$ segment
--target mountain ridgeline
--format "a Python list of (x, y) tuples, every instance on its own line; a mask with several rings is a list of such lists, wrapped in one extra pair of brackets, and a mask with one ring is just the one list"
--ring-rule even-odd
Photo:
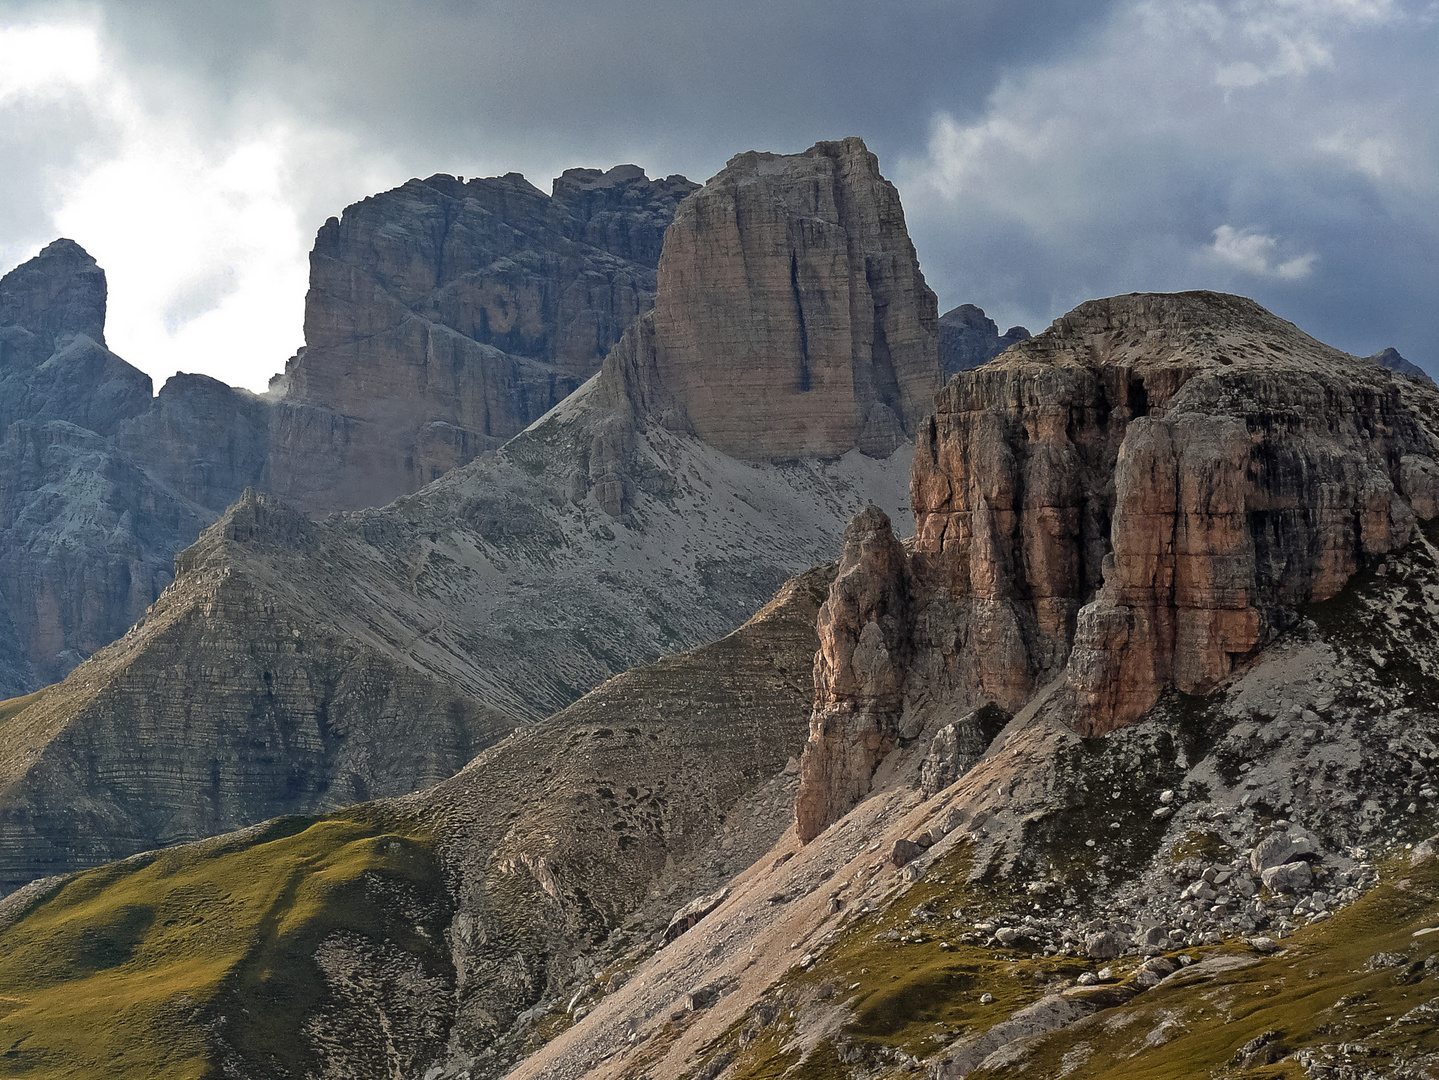
[(651, 181), (635, 166), (570, 170), (557, 179), (548, 197), (517, 175), (463, 182), (447, 175), (414, 181), (355, 205), (318, 232), (306, 305), (306, 345), (262, 397), (202, 375), (176, 374), (152, 397), (151, 379), (105, 348), (105, 274), (77, 244), (62, 239), (0, 280), (0, 537), (0, 695), (24, 694), (56, 680), (134, 623), (173, 578), (172, 558), (249, 487), (267, 490), (311, 516), (386, 503), (511, 438), (595, 372), (628, 323), (652, 305), (661, 240), (679, 202), (696, 187), (680, 177)]
[[(924, 283), (894, 192), (861, 142), (849, 139), (786, 157), (742, 154), (684, 206), (659, 262), (654, 313), (634, 321), (591, 380), (507, 443), (390, 505), (312, 521), (273, 494), (249, 491), (176, 562), (178, 576), (130, 632), (54, 685), (9, 706), (5, 726), (0, 887), (283, 815), (314, 812), (434, 784), (516, 725), (541, 720), (632, 665), (715, 640), (739, 626), (788, 579), (836, 556), (846, 520), (871, 502), (903, 520), (912, 442), (939, 382), (935, 298)], [(715, 394), (705, 378), (762, 382), (779, 365), (794, 371), (801, 335), (808, 335), (814, 383), (773, 385), (759, 425), (734, 393)], [(763, 349), (750, 292), (735, 282), (787, 281), (796, 267), (807, 311), (787, 300), (770, 325), (787, 349)], [(697, 259), (711, 217), (744, 260)], [(698, 348), (709, 334), (734, 345), (714, 364)], [(739, 189), (752, 210), (737, 217), (725, 209)]]
[[(326, 225), (317, 248), (306, 345), (264, 401), (192, 380), (212, 423), (273, 455), (277, 436), (378, 485), (419, 483), (418, 460), (446, 471), (388, 505), (315, 518), (271, 492), (249, 489), (176, 562), (176, 578), (128, 632), (48, 688), (0, 704), (0, 886), (0, 1068), (21, 1074), (558, 1080), (1191, 1076), (1424, 1077), (1439, 1066), (1439, 464), (1439, 390), (1389, 356), (1349, 357), (1244, 298), (1208, 292), (1137, 294), (1085, 302), (1033, 337), (966, 306), (939, 318), (893, 191), (862, 142), (850, 138), (789, 155), (741, 153), (699, 191), (627, 171), (569, 174), (547, 203), (519, 179), (415, 181)], [(62, 243), (70, 284), (26, 270), (0, 290), (23, 385), (62, 379), (70, 363), (109, 373), (113, 435), (68, 423), (119, 462), (127, 423), (159, 421), (103, 348), (92, 262)], [(458, 442), (414, 425), (437, 409), (477, 439), (500, 438), (495, 404), (562, 392), (608, 337), (597, 371), (490, 452), (445, 467)], [(369, 364), (373, 391), (429, 402), (412, 413), (366, 414), (363, 392), (324, 423), (324, 381)], [(608, 285), (573, 269), (571, 242), (654, 263), (650, 311), (621, 265)], [(467, 263), (479, 235), (498, 248), (545, 216), (564, 244)], [(449, 397), (427, 372), (476, 372), (476, 393)], [(134, 466), (180, 506), (200, 501)], [(450, 284), (431, 290), (426, 274), (454, 258)], [(674, 219), (653, 249), (654, 204)], [(389, 197), (406, 227), (383, 225)]]

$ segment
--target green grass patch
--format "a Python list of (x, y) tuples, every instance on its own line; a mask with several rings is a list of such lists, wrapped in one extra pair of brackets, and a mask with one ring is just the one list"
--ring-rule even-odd
[(238, 835), (134, 858), (79, 874), (0, 934), (0, 1076), (198, 1078), (216, 1074), (217, 1054), (211, 1030), (223, 1024), (223, 1039), (236, 1052), (269, 1071), (303, 1074), (308, 1067), (299, 1025), (328, 992), (312, 959), (316, 946), (336, 929), (392, 941), (434, 964), (441, 964), (443, 918), (429, 929), (396, 917), (388, 902), (396, 888), (443, 896), (443, 888), (428, 837), (413, 829), (356, 814), (320, 820), (289, 818)]
[(0, 701), (0, 731), (6, 723), (30, 706), (38, 702), (46, 692), (46, 688), (29, 694)]

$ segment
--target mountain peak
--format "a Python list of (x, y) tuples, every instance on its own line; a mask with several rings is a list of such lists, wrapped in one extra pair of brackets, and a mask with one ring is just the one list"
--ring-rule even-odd
[(34, 346), (26, 351), (38, 363), (50, 355), (63, 340), (82, 333), (103, 346), (107, 291), (105, 274), (86, 250), (73, 240), (60, 238), (47, 245), (37, 255), (0, 278), (0, 327), (19, 327), (35, 336)]

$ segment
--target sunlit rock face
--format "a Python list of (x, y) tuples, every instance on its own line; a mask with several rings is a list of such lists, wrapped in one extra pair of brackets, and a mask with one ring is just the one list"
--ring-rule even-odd
[(1104, 734), (1141, 718), (1168, 688), (1203, 697), (1225, 686), (1310, 603), (1333, 597), (1365, 563), (1409, 544), (1418, 523), (1439, 514), (1439, 395), (1431, 385), (1327, 347), (1244, 298), (1211, 293), (1124, 296), (1086, 303), (988, 364), (957, 374), (939, 394), (917, 441), (910, 492), (917, 532), (905, 551), (869, 517), (857, 518), (820, 630), (815, 709), (798, 812), (801, 839), (809, 840), (867, 792), (871, 773), (901, 738), (988, 703), (1014, 714), (1048, 684), (1058, 685), (1065, 721), (1084, 735)]
[(937, 399), (936, 414), (916, 453), (912, 497), (917, 523), (914, 557), (918, 610), (944, 631), (919, 647), (932, 654), (952, 628), (956, 645), (932, 669), (1012, 710), (1042, 683), (1065, 671), (1077, 726), (1091, 734), (1110, 730), (1142, 716), (1167, 686), (1198, 695), (1213, 691), (1292, 618), (1298, 605), (1332, 596), (1365, 560), (1406, 544), (1417, 521), (1436, 513), (1434, 405), (1430, 388), (1323, 345), (1246, 299), (1211, 293), (1125, 296), (1085, 304), (989, 365), (957, 376)]
[(653, 337), (654, 377), (681, 406), (694, 433), (726, 454), (750, 460), (780, 461), (813, 456), (836, 457), (853, 448), (882, 458), (915, 434), (939, 381), (936, 302), (919, 269), (896, 190), (879, 172), (877, 161), (858, 138), (818, 144), (801, 154), (743, 153), (679, 208), (660, 261)]

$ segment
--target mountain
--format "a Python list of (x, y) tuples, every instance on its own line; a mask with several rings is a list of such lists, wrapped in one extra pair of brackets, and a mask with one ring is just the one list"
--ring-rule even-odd
[(1369, 357), (1370, 361), (1388, 369), (1411, 377), (1433, 382), (1425, 371), (1405, 359), (1396, 349), (1389, 347)]
[[(912, 490), (916, 535), (901, 545), (884, 514), (870, 507), (851, 524), (833, 585), (819, 615), (814, 708), (801, 767), (795, 826), (692, 931), (661, 949), (596, 1008), (509, 1073), (516, 1078), (670, 1075), (749, 1078), (796, 1070), (844, 1077), (923, 1069), (932, 1077), (1067, 1075), (1164, 1075), (1287, 1061), (1370, 1072), (1312, 1075), (1419, 1075), (1435, 1061), (1427, 1037), (1436, 944), (1423, 937), (1439, 918), (1432, 772), (1439, 750), (1439, 547), (1439, 397), (1432, 388), (1328, 348), (1244, 298), (1195, 293), (1117, 297), (1083, 305), (998, 360), (949, 381), (916, 447)], [(1383, 1000), (1387, 1016), (1355, 1007)]]
[(698, 187), (681, 176), (651, 181), (634, 165), (565, 171), (547, 196), (517, 174), (465, 181), (440, 174), (361, 201), (320, 228), (313, 251), (305, 317), (305, 346), (272, 383), (271, 439), (260, 486), (313, 514), (385, 504), (513, 437), (591, 376), (629, 323), (652, 306), (662, 239), (679, 203)]
[(986, 316), (983, 310), (973, 304), (962, 304), (941, 316), (939, 322), (941, 364), (946, 378), (987, 362), (1014, 344), (1031, 336), (1028, 330), (1021, 326), (1014, 326), (1001, 335), (996, 324)]
[(566, 171), (547, 197), (516, 174), (466, 182), (440, 175), (369, 198), (324, 225), (317, 238), (306, 310), (307, 343), (263, 398), (202, 375), (176, 374), (152, 397), (151, 380), (104, 347), (105, 274), (77, 244), (62, 239), (0, 280), (0, 534), (0, 695), (22, 694), (56, 681), (131, 625), (172, 579), (172, 557), (251, 486), (277, 493), (311, 515), (386, 503), (513, 436), (592, 374), (629, 321), (653, 303), (661, 238), (679, 202), (696, 186), (678, 176), (652, 182), (634, 165)]
[[(914, 538), (898, 542), (888, 514), (868, 506), (848, 525), (839, 562), (792, 581), (744, 628), (718, 642), (617, 677), (551, 718), (517, 732), (429, 791), (312, 820), (288, 820), (24, 888), (0, 904), (0, 1028), (23, 1066), (122, 1075), (181, 1060), (234, 1075), (605, 1077), (933, 1076), (1265, 1075), (1275, 1067), (1317, 1076), (1422, 1075), (1436, 1065), (1432, 1038), (1439, 923), (1439, 782), (1439, 507), (1432, 501), (1439, 399), (1432, 388), (1332, 350), (1243, 298), (1193, 292), (1086, 303), (998, 362), (960, 375), (938, 394), (913, 456)], [(1125, 694), (1093, 696), (1094, 672), (1132, 671), (1182, 637), (1188, 666), (1150, 661)], [(1131, 632), (1096, 666), (1085, 634), (1123, 605)], [(1253, 632), (1211, 679), (1214, 635), (1231, 629), (1233, 610)], [(1208, 493), (1136, 504), (1135, 491), (1166, 493), (1168, 475)], [(1119, 591), (1144, 556), (1150, 590)], [(1127, 544), (1139, 524), (1170, 543)]]
[(114, 638), (139, 617), (170, 580), (173, 553), (192, 540), (209, 519), (207, 511), (151, 477), (115, 447), (120, 431), (151, 408), (151, 379), (105, 348), (106, 281), (93, 259), (72, 241), (61, 239), (0, 279), (0, 597), (0, 696), (23, 693), (60, 678), (87, 655)]
[[(810, 701), (809, 664), (815, 647), (814, 618), (829, 579), (824, 569), (790, 582), (745, 626), (714, 644), (617, 676), (552, 718), (514, 734), (430, 791), (313, 820), (291, 818), (62, 879), (41, 880), (0, 901), (0, 984), (24, 1006), (0, 1010), (0, 1021), (17, 1066), (145, 1076), (164, 1064), (186, 1074), (363, 1076), (420, 1073), (446, 1053), (493, 1071), (498, 1036), (511, 1035), (499, 1053), (513, 1055), (558, 1018), (532, 1008), (582, 973), (622, 983), (623, 959), (668, 922), (676, 897), (713, 891), (783, 833)], [(594, 967), (600, 946), (620, 959), (613, 972)], [(104, 1020), (82, 1003), (102, 999), (116, 1004)], [(194, 961), (155, 984), (182, 951)]]
[[(748, 292), (729, 290), (736, 265), (692, 258), (694, 244), (708, 244), (700, 217), (678, 215), (659, 264), (656, 308), (623, 335), (594, 378), (508, 443), (388, 506), (312, 522), (271, 495), (248, 494), (178, 561), (176, 581), (129, 634), (32, 699), (10, 705), (4, 739), (0, 887), (288, 813), (311, 813), (432, 784), (513, 726), (542, 719), (632, 665), (717, 639), (741, 624), (787, 579), (833, 557), (847, 519), (870, 502), (904, 514), (911, 443), (893, 441), (922, 423), (916, 404), (938, 386), (934, 296), (923, 283), (894, 192), (861, 142), (852, 139), (786, 157), (741, 154), (693, 199), (701, 211), (739, 186), (766, 213), (715, 226), (745, 251), (755, 281), (799, 279), (811, 313), (773, 328), (794, 347), (812, 324), (812, 387), (775, 388), (759, 426), (734, 395), (717, 395), (680, 362), (761, 380), (775, 364), (793, 374), (800, 354), (729, 346), (755, 332)], [(713, 356), (697, 349), (702, 332), (716, 334)], [(727, 331), (719, 299), (729, 296), (735, 326)], [(804, 200), (827, 184), (834, 193), (819, 206)], [(746, 450), (744, 460), (717, 448), (709, 437)], [(710, 298), (691, 325), (694, 294)], [(889, 397), (869, 388), (883, 375)]]

